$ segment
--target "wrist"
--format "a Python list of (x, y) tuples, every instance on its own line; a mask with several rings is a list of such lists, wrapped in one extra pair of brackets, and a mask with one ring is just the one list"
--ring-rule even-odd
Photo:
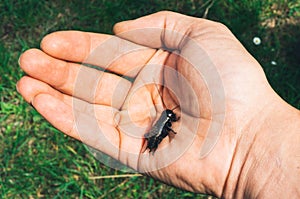
[(300, 193), (299, 185), (300, 181), (300, 136), (299, 132), (300, 128), (300, 112), (283, 101), (277, 98), (274, 103), (269, 105), (260, 116), (252, 120), (243, 131), (237, 143), (235, 152), (227, 180), (224, 186), (223, 195), (224, 198), (273, 198), (295, 196), (295, 193)]

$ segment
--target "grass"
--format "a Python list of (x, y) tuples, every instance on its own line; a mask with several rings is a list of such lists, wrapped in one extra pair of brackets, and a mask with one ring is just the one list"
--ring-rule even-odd
[[(136, 1), (126, 0), (120, 1), (112, 0), (86, 1), (63, 1), (17, 0), (1, 0), (0, 5), (0, 94), (1, 101), (0, 112), (0, 198), (140, 198), (206, 198), (206, 196), (199, 195), (173, 188), (159, 182), (146, 177), (138, 177), (95, 179), (90, 179), (91, 176), (100, 176), (124, 174), (120, 171), (113, 170), (101, 164), (78, 142), (65, 136), (46, 122), (41, 116), (18, 95), (15, 89), (15, 84), (24, 73), (18, 68), (18, 57), (25, 50), (34, 47), (39, 47), (40, 40), (47, 34), (54, 31), (71, 29), (107, 33), (111, 33), (111, 29), (114, 23), (124, 20), (131, 19), (161, 10), (172, 10), (201, 18), (207, 10), (207, 18), (219, 21), (227, 25), (245, 46), (262, 65), (273, 88), (288, 102), (299, 109), (300, 105), (300, 62), (299, 57), (300, 49), (300, 19), (300, 2), (284, 0), (243, 0), (237, 1), (231, 0), (217, 1), (210, 7), (210, 1), (192, 0), (187, 1), (161, 0), (142, 0)], [(252, 43), (253, 36), (259, 36), (262, 40), (262, 45), (256, 46)], [(278, 65), (272, 65), (271, 61), (275, 61)]]

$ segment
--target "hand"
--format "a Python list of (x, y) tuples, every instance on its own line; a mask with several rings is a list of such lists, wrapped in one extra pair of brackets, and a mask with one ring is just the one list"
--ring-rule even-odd
[[(18, 82), (17, 87), (22, 96), (29, 102), (52, 124), (64, 133), (77, 139), (103, 152), (137, 170), (172, 185), (191, 191), (212, 194), (219, 197), (240, 197), (245, 196), (254, 197), (261, 193), (268, 175), (257, 177), (262, 167), (257, 161), (265, 154), (274, 154), (285, 145), (279, 141), (285, 140), (282, 134), (271, 134), (273, 129), (284, 129), (283, 125), (270, 128), (266, 126), (266, 121), (282, 121), (285, 125), (289, 118), (299, 118), (299, 112), (282, 101), (269, 85), (260, 65), (243, 47), (228, 29), (224, 25), (210, 21), (168, 12), (161, 12), (134, 20), (118, 23), (114, 28), (117, 37), (108, 35), (70, 31), (52, 33), (44, 38), (41, 45), (42, 51), (35, 49), (28, 50), (20, 58), (21, 68), (28, 74)], [(143, 135), (150, 130), (165, 108), (171, 109), (177, 107), (174, 111), (181, 118), (171, 126), (178, 134), (166, 137), (159, 145), (154, 154), (149, 153)], [(110, 72), (97, 70), (80, 65), (80, 61), (104, 68)], [(271, 135), (275, 142), (267, 142)], [(131, 82), (125, 76), (134, 79)], [(267, 157), (264, 161), (270, 161)]]

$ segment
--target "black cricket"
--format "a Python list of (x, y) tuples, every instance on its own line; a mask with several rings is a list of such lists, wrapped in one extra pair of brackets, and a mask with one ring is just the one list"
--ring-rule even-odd
[(146, 149), (149, 149), (149, 151), (154, 153), (161, 141), (168, 135), (170, 131), (176, 134), (176, 132), (171, 128), (172, 126), (172, 122), (175, 122), (179, 120), (180, 119), (179, 117), (177, 118), (175, 113), (172, 111), (178, 107), (175, 107), (175, 108), (171, 110), (169, 109), (164, 110), (162, 113), (160, 117), (155, 124), (148, 133), (147, 132), (144, 136), (147, 141), (147, 145)]

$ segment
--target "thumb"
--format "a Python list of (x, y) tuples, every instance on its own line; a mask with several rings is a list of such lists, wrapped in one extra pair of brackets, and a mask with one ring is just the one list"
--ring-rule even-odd
[(126, 21), (115, 24), (113, 31), (117, 36), (135, 43), (145, 46), (153, 48), (166, 48), (172, 50), (179, 50), (184, 43), (185, 39), (189, 34), (191, 29), (190, 26), (197, 20), (202, 20), (177, 13), (166, 11), (162, 11), (156, 13), (133, 20)]

